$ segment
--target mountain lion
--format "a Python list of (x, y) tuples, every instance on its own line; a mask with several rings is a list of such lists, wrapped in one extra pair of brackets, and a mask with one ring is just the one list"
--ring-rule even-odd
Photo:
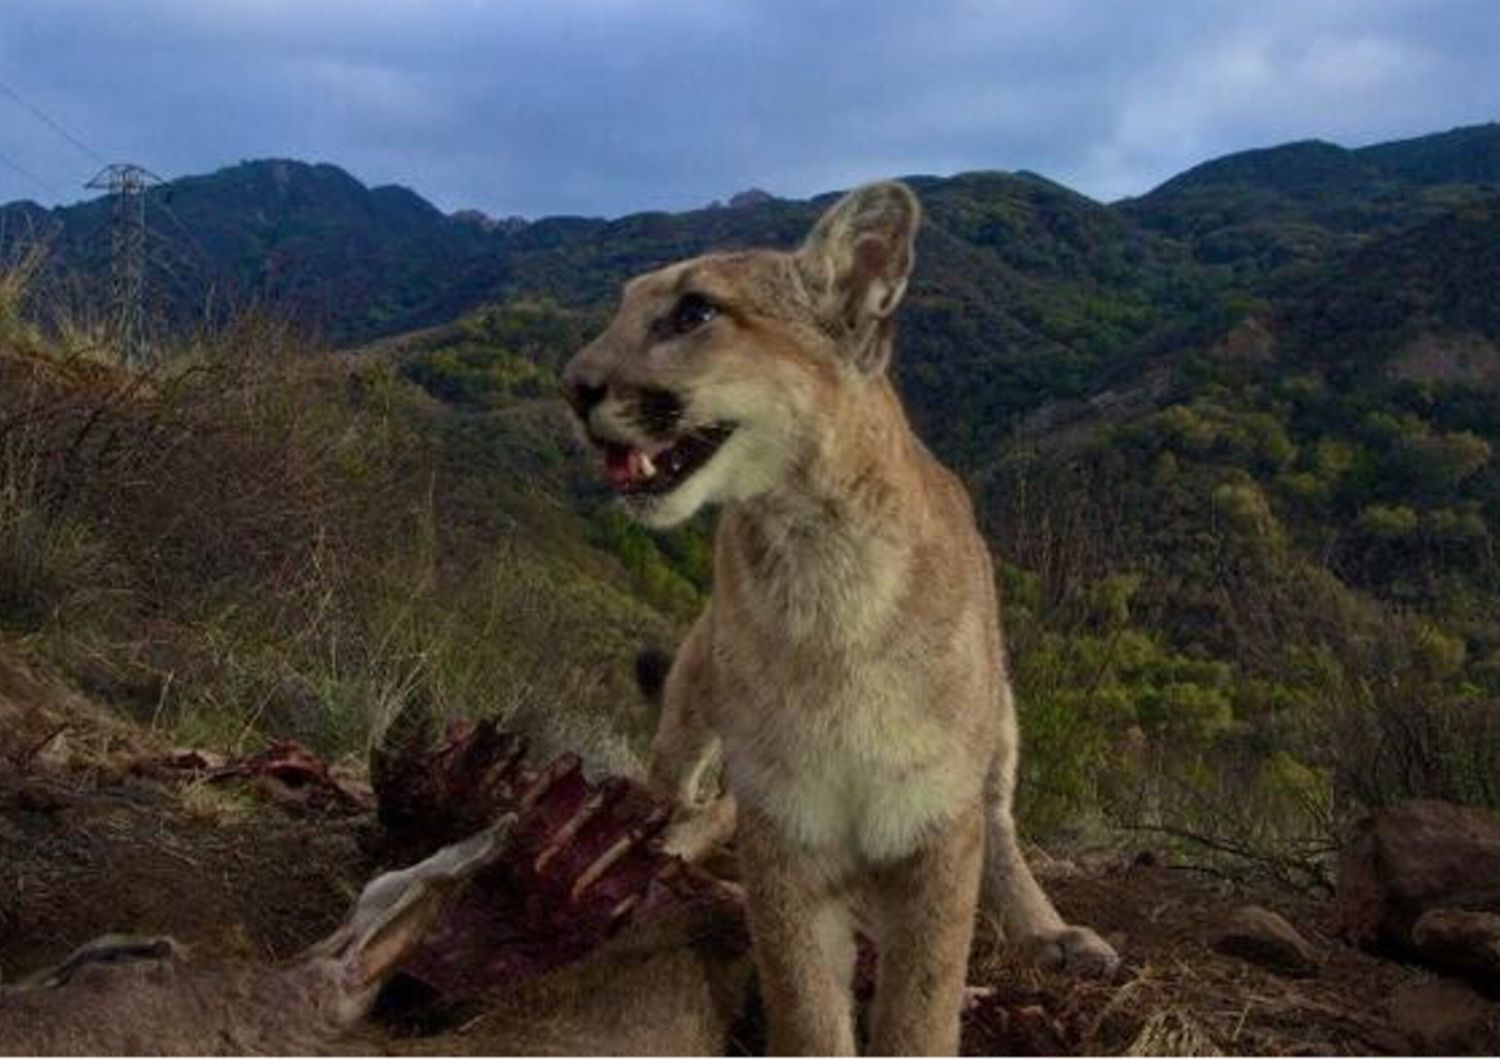
[(722, 751), (773, 1053), (850, 1054), (855, 1049), (850, 993), (856, 914), (877, 939), (880, 960), (868, 1038), (873, 1052), (955, 1053), (967, 958), (980, 884), (1010, 938), (1048, 967), (1108, 975), (1118, 958), (1092, 930), (1064, 924), (1021, 858), (1011, 815), (1019, 740), (1002, 647), (991, 563), (964, 487), (915, 437), (888, 375), (894, 316), (911, 274), (921, 210), (907, 186), (883, 182), (849, 193), (823, 216), (798, 251), (715, 254), (679, 263), (629, 281), (608, 329), (573, 358), (563, 375), (567, 398), (602, 457), (606, 479), (640, 521), (657, 528), (678, 524), (709, 503), (723, 505), (715, 540), (713, 597), (684, 642), (666, 678), (662, 723), (653, 748), (653, 778), (690, 805), (704, 770)]

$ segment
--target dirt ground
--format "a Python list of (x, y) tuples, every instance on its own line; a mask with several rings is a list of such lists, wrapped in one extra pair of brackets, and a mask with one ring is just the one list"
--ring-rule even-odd
[(25, 662), (22, 653), (0, 642), (0, 975), (9, 982), (104, 933), (167, 934), (223, 956), (281, 960), (336, 925), (370, 873), (356, 842), (360, 820), (293, 816), (280, 808), (198, 787), (145, 767), (171, 750), (157, 735), (117, 718)]
[(290, 956), (337, 925), (369, 873), (356, 841), (357, 820), (294, 820), (277, 810), (226, 820), (201, 819), (185, 811), (175, 795), (138, 782), (114, 781), (82, 788), (65, 782), (0, 777), (0, 966), (9, 978), (66, 955), (72, 948), (105, 933), (164, 934), (224, 956), (279, 960)]
[[(305, 808), (200, 790), (138, 765), (164, 749), (154, 738), (121, 725), (0, 654), (0, 971), (7, 982), (65, 956), (74, 947), (106, 932), (163, 933), (213, 956), (274, 961), (284, 960), (334, 928), (375, 867), (361, 840), (375, 826), (367, 813), (312, 814)], [(1080, 984), (1042, 975), (1018, 963), (982, 924), (970, 980), (1040, 1006), (1067, 1051), (1122, 1055), (1364, 1055), (1413, 1052), (1413, 1043), (1385, 1014), (1392, 993), (1433, 977), (1418, 968), (1373, 957), (1338, 940), (1329, 903), (1278, 888), (1229, 883), (1178, 867), (1120, 862), (1079, 867), (1058, 861), (1045, 871), (1046, 884), (1067, 918), (1090, 924), (1120, 947), (1126, 966), (1113, 984)], [(1209, 942), (1233, 909), (1251, 902), (1280, 912), (1315, 946), (1322, 960), (1316, 976), (1289, 979), (1214, 951)], [(995, 1048), (995, 1040), (974, 1031), (965, 1046), (976, 1053)], [(398, 1041), (382, 1046), (407, 1051)]]
[[(1376, 958), (1341, 941), (1335, 934), (1331, 904), (1275, 885), (1254, 886), (1212, 879), (1193, 870), (1156, 866), (1125, 866), (1047, 879), (1045, 884), (1065, 917), (1090, 924), (1116, 944), (1126, 964), (1118, 980), (1108, 985), (1048, 982), (1043, 985), (1058, 1011), (1077, 1024), (1071, 1040), (1090, 1053), (1140, 1055), (1363, 1055), (1407, 1052), (1412, 1046), (1385, 1016), (1385, 999), (1402, 986), (1431, 977), (1418, 968)], [(1321, 962), (1315, 976), (1292, 979), (1215, 951), (1210, 943), (1236, 907), (1255, 904), (1282, 914), (1317, 949)], [(974, 978), (995, 981), (1001, 976), (1042, 979), (1024, 968), (1008, 967), (1003, 955), (990, 965), (979, 956)]]

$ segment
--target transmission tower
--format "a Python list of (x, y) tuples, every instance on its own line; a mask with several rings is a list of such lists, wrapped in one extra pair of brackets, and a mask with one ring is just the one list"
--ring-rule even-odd
[(145, 192), (150, 186), (161, 183), (160, 178), (142, 167), (131, 164), (113, 164), (107, 166), (84, 186), (90, 189), (106, 189), (112, 197), (110, 310), (114, 335), (122, 360), (128, 367), (143, 367), (148, 360), (143, 303), (145, 271)]

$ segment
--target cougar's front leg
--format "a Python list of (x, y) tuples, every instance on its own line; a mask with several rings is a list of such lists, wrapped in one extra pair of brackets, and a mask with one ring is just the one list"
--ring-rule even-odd
[(676, 806), (674, 818), (662, 840), (663, 849), (692, 863), (701, 860), (712, 848), (728, 842), (734, 836), (737, 812), (734, 797), (716, 791), (702, 792), (704, 776), (720, 758), (721, 742), (708, 720), (707, 711), (712, 693), (705, 618), (700, 618), (677, 654), (663, 686), (661, 712), (652, 744), (648, 780), (652, 787), (673, 799)]
[(1099, 978), (1111, 977), (1118, 968), (1119, 958), (1114, 949), (1088, 926), (1066, 924), (1036, 880), (1022, 856), (1013, 818), (1013, 801), (1018, 755), (1018, 737), (1009, 683), (1003, 685), (1003, 718), (999, 744), (987, 783), (984, 872), (981, 905), (998, 919), (1010, 943), (1024, 951), (1041, 969)]
[(848, 895), (819, 871), (806, 852), (786, 843), (769, 820), (748, 809), (742, 813), (738, 837), (739, 857), (746, 885), (754, 956), (768, 1031), (768, 1055), (854, 1055), (854, 1043), (851, 986), (856, 949)]
[(719, 757), (720, 743), (717, 736), (702, 717), (701, 709), (687, 698), (668, 695), (663, 706), (662, 716), (651, 746), (649, 782), (652, 787), (670, 797), (681, 807), (694, 808), (704, 801), (700, 794), (704, 776)]
[(983, 858), (983, 809), (976, 804), (946, 827), (934, 841), (895, 865), (880, 870), (873, 879), (879, 950), (878, 978), (870, 1028), (870, 1052), (875, 1055), (957, 1055), (959, 1044), (961, 1010)]
[(649, 780), (653, 787), (670, 796), (684, 809), (698, 805), (702, 776), (719, 757), (720, 743), (706, 716), (712, 692), (706, 615), (699, 618), (677, 652), (663, 687), (661, 710), (651, 748)]

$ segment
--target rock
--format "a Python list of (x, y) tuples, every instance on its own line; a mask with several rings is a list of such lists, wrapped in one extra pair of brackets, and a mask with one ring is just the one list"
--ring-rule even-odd
[(1500, 1004), (1487, 1001), (1467, 986), (1454, 980), (1438, 980), (1405, 986), (1397, 990), (1387, 1001), (1387, 1011), (1392, 1023), (1409, 1039), (1413, 1051), (1420, 1054), (1449, 1055), (1492, 1055), (1500, 1046)]
[(1368, 948), (1386, 948), (1405, 953), (1414, 952), (1410, 930), (1427, 909), (1444, 908), (1500, 913), (1500, 816), (1491, 811), (1424, 799), (1384, 808), (1362, 818), (1353, 827), (1340, 857), (1337, 882), (1337, 901), (1341, 926), (1351, 940)]
[(1437, 968), (1466, 976), (1488, 993), (1500, 997), (1500, 914), (1435, 908), (1423, 914), (1412, 928), (1412, 938), (1416, 949), (1427, 962)]
[(1214, 940), (1213, 947), (1220, 952), (1237, 957), (1285, 975), (1301, 977), (1315, 975), (1319, 964), (1316, 951), (1285, 918), (1274, 912), (1257, 906), (1245, 906), (1236, 910)]

